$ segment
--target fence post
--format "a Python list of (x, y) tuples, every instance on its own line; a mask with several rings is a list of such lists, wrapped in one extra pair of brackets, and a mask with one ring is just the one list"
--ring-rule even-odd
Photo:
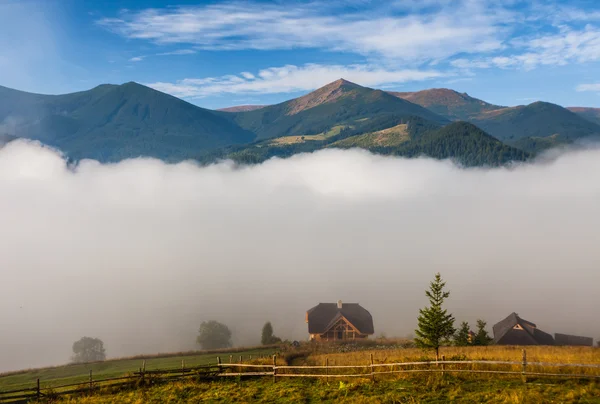
[[(239, 357), (239, 362), (241, 365), (243, 361), (243, 357), (241, 354)], [(238, 370), (238, 373), (242, 373), (242, 367), (240, 366)]]
[(185, 362), (186, 361), (182, 360), (182, 376), (185, 376)]
[(222, 372), (221, 359), (218, 355), (217, 358), (218, 373), (221, 374)]
[(524, 348), (522, 351), (522, 377), (523, 383), (525, 383), (527, 382), (526, 373), (527, 360), (526, 355), (526, 351)]
[(444, 376), (445, 372), (444, 373), (445, 369), (445, 355), (442, 355), (441, 371), (442, 377)]
[(374, 364), (373, 358), (373, 354), (371, 352), (370, 357), (370, 364), (371, 376), (373, 383), (375, 380), (375, 376), (373, 364)]
[(146, 362), (147, 361), (143, 360), (141, 371), (141, 377), (143, 383), (145, 380), (145, 368)]
[(40, 399), (41, 397), (40, 384), (40, 380), (38, 377), (37, 382), (36, 395), (37, 399)]
[(329, 383), (329, 379), (328, 366), (328, 357), (326, 357), (325, 360), (325, 369), (326, 379), (327, 383)]
[(233, 355), (230, 355), (229, 359), (229, 363), (232, 364), (233, 362)]
[(276, 364), (276, 358), (277, 354), (273, 355), (273, 381), (275, 384), (276, 378), (277, 369)]
[(90, 395), (92, 394), (93, 384), (93, 380), (92, 371), (90, 368), (89, 375), (89, 391)]

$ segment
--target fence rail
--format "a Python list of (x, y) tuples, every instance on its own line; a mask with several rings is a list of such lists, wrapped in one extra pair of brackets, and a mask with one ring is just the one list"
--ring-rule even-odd
[[(137, 383), (150, 384), (156, 382), (180, 379), (190, 377), (197, 377), (201, 379), (213, 379), (219, 377), (262, 377), (285, 378), (353, 378), (357, 377), (370, 378), (375, 381), (376, 376), (399, 374), (428, 373), (464, 373), (521, 376), (524, 382), (530, 377), (555, 377), (600, 379), (600, 372), (587, 374), (580, 371), (584, 369), (600, 369), (600, 364), (557, 363), (541, 362), (527, 362), (525, 349), (521, 361), (451, 360), (446, 361), (442, 355), (442, 361), (430, 361), (379, 363), (374, 363), (372, 353), (368, 363), (353, 365), (329, 365), (329, 361), (325, 358), (325, 365), (278, 365), (274, 354), (271, 364), (243, 363), (241, 356), (239, 363), (234, 363), (230, 355), (230, 363), (222, 363), (219, 356), (215, 364), (186, 367), (183, 361), (181, 368), (145, 370), (145, 360), (138, 371), (126, 376), (98, 379), (94, 379), (91, 370), (87, 381), (43, 388), (38, 378), (36, 382), (37, 387), (5, 391), (0, 391), (0, 403), (13, 403), (26, 402), (30, 400), (61, 395), (86, 393), (91, 394), (100, 388), (133, 385)], [(543, 372), (538, 370), (545, 367), (564, 368), (578, 368), (580, 373), (567, 373)], [(491, 367), (500, 366), (509, 367), (504, 369), (474, 369), (474, 365)], [(359, 371), (358, 373), (335, 373), (351, 369)], [(295, 373), (304, 370), (314, 371), (314, 373)], [(464, 369), (464, 365), (470, 365), (472, 369)], [(521, 370), (513, 370), (516, 366)]]

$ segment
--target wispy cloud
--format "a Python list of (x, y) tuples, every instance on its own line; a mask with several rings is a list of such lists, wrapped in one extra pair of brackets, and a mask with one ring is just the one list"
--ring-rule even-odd
[(557, 32), (530, 37), (516, 38), (511, 41), (511, 51), (501, 55), (472, 58), (461, 58), (455, 59), (450, 62), (452, 66), (463, 69), (484, 68), (522, 68), (528, 70), (545, 65), (563, 66), (572, 63), (580, 63), (595, 62), (600, 60), (600, 29), (593, 26), (588, 25), (580, 29), (575, 29), (564, 26), (557, 28)]
[(190, 49), (181, 49), (177, 50), (168, 52), (157, 53), (157, 56), (162, 56), (181, 55), (187, 55), (196, 54), (198, 50)]
[(577, 92), (600, 92), (600, 83), (590, 83), (588, 84), (581, 84), (576, 87)]
[(332, 65), (307, 64), (302, 66), (289, 65), (260, 70), (256, 75), (249, 72), (243, 72), (238, 75), (227, 75), (218, 77), (196, 78), (188, 78), (173, 83), (159, 82), (146, 84), (158, 90), (180, 97), (189, 98), (198, 98), (218, 94), (249, 94), (253, 93), (270, 94), (312, 90), (335, 80), (342, 78), (367, 86), (378, 86), (425, 80), (444, 76), (441, 72), (433, 70), (413, 70), (407, 69), (395, 70), (367, 65), (352, 65), (348, 66)]
[(133, 57), (128, 60), (131, 62), (139, 62), (144, 60), (145, 56), (139, 56), (137, 57)]
[(418, 10), (414, 13), (401, 12), (409, 6), (405, 2), (396, 7), (377, 8), (364, 12), (341, 11), (333, 12), (333, 6), (325, 3), (313, 4), (290, 4), (225, 3), (202, 6), (143, 10), (138, 12), (125, 12), (118, 18), (106, 18), (98, 21), (99, 24), (127, 38), (147, 40), (157, 44), (191, 44), (202, 49), (232, 50), (247, 49), (263, 50), (305, 48), (319, 48), (408, 61), (419, 61), (440, 59), (459, 53), (487, 52), (501, 47), (499, 32), (504, 29), (500, 26), (510, 18), (509, 13), (492, 7), (486, 2), (467, 0), (453, 1), (419, 6), (414, 1), (411, 7)]

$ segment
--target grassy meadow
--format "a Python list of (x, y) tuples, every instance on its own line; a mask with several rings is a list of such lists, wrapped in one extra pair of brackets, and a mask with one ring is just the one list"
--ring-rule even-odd
[[(480, 402), (503, 403), (600, 403), (600, 379), (573, 379), (544, 376), (529, 376), (525, 384), (519, 375), (452, 373), (452, 369), (503, 370), (521, 371), (520, 365), (465, 365), (446, 365), (447, 373), (417, 373), (383, 374), (389, 368), (375, 367), (375, 383), (368, 374), (363, 377), (321, 379), (295, 378), (279, 378), (274, 382), (272, 377), (244, 378), (233, 377), (208, 381), (189, 379), (160, 383), (145, 387), (129, 387), (113, 390), (109, 387), (101, 388), (92, 396), (63, 397), (61, 402), (90, 404), (119, 402), (126, 403), (257, 402), (279, 402), (418, 403), (422, 402), (441, 403), (452, 402), (461, 403)], [(372, 354), (374, 364), (399, 362), (434, 361), (433, 353), (414, 348), (403, 348), (389, 341), (374, 341), (370, 345), (356, 346), (347, 353), (348, 346), (332, 344), (319, 346), (307, 344), (296, 350), (281, 350), (277, 358), (277, 365), (323, 365), (327, 359), (328, 366), (345, 365), (368, 365)], [(141, 359), (135, 358), (83, 365), (74, 365), (32, 371), (0, 377), (0, 391), (31, 385), (37, 377), (46, 378), (56, 385), (76, 380), (85, 381), (91, 368), (98, 377), (119, 376), (138, 369), (141, 365)], [(600, 364), (600, 349), (589, 347), (552, 347), (532, 346), (526, 348), (528, 362)], [(443, 347), (440, 353), (447, 360), (487, 360), (521, 362), (523, 347), (489, 346), (485, 347)], [(190, 366), (216, 362), (216, 353), (204, 353), (146, 359), (146, 369), (179, 368), (182, 358)], [(600, 376), (600, 368), (560, 368), (544, 365), (527, 367), (529, 372), (570, 373)], [(272, 358), (257, 359), (258, 355), (271, 354), (273, 350), (253, 349), (233, 354), (234, 362), (243, 354), (247, 364), (249, 355), (253, 355), (252, 364), (272, 364)], [(329, 369), (329, 374), (356, 374), (370, 370), (346, 369)], [(281, 370), (281, 373), (316, 373), (311, 369)], [(229, 359), (229, 353), (220, 355), (225, 364)]]
[(137, 389), (110, 394), (67, 398), (61, 403), (96, 404), (121, 403), (125, 404), (160, 403), (193, 403), (204, 402), (229, 403), (440, 403), (598, 403), (600, 399), (600, 387), (597, 383), (588, 381), (541, 381), (525, 384), (517, 380), (478, 380), (470, 378), (437, 375), (437, 376), (414, 377), (410, 380), (383, 380), (374, 383), (367, 379), (359, 379), (345, 382), (337, 380), (328, 382), (311, 379), (278, 380), (274, 383), (271, 378), (252, 379), (239, 382), (232, 380), (220, 380), (212, 382), (198, 382), (190, 381), (170, 383), (151, 387), (146, 389)]
[(251, 349), (231, 350), (222, 353), (208, 352), (185, 353), (150, 356), (141, 356), (129, 358), (115, 359), (100, 362), (81, 364), (75, 364), (0, 374), (0, 392), (4, 391), (31, 388), (35, 387), (39, 377), (42, 388), (89, 381), (89, 371), (92, 370), (93, 378), (100, 379), (124, 376), (140, 369), (144, 360), (146, 370), (169, 369), (180, 368), (183, 360), (186, 367), (190, 367), (208, 364), (216, 364), (216, 356), (221, 356), (223, 362), (228, 361), (230, 353), (237, 360), (241, 355), (247, 358), (251, 355), (255, 357), (259, 355), (270, 355), (276, 350), (273, 348), (249, 348)]

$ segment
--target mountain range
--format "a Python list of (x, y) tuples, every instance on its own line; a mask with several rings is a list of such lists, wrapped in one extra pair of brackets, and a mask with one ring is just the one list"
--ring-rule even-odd
[(498, 106), (449, 89), (432, 89), (415, 92), (389, 92), (365, 87), (340, 79), (305, 95), (276, 105), (247, 105), (215, 110), (208, 110), (134, 82), (117, 85), (101, 85), (90, 90), (62, 95), (43, 95), (24, 92), (0, 86), (0, 144), (19, 138), (35, 139), (61, 150), (72, 160), (91, 158), (106, 162), (141, 156), (155, 157), (170, 162), (192, 159), (207, 163), (223, 158), (230, 158), (243, 163), (256, 163), (275, 156), (286, 157), (297, 153), (329, 148), (362, 148), (383, 154), (413, 157), (423, 155), (439, 158), (452, 158), (466, 166), (481, 165), (500, 165), (512, 161), (522, 161), (549, 147), (600, 137), (600, 109), (580, 107), (566, 108), (551, 103), (541, 102), (512, 107)]

